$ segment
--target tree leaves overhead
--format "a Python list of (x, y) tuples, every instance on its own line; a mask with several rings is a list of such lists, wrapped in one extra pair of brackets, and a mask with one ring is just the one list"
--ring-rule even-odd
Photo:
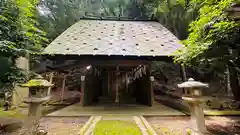
[(119, 16), (123, 17), (127, 17), (137, 19), (146, 19), (150, 16), (149, 15), (147, 11), (147, 8), (142, 0), (66, 0), (42, 0), (38, 5), (38, 10), (40, 13), (40, 18), (39, 16), (41, 26), (47, 33), (48, 38), (52, 41), (54, 39), (69, 27), (78, 21), (84, 16), (89, 17), (89, 16), (104, 17), (116, 17), (116, 20)]
[(49, 37), (50, 41), (54, 39), (60, 34), (73, 24), (79, 20), (84, 14), (83, 9), (85, 8), (84, 5), (81, 4), (85, 2), (86, 1), (74, 0), (42, 0), (38, 5), (38, 10), (40, 13), (39, 19), (40, 21), (41, 26), (47, 33), (48, 39)]
[[(191, 23), (189, 31), (191, 32), (187, 40), (184, 41), (185, 48), (181, 49), (178, 53), (178, 55), (175, 59), (176, 61), (181, 62), (187, 64), (192, 64), (202, 62), (199, 60), (203, 59), (208, 60), (207, 56), (211, 56), (209, 59), (211, 62), (211, 57), (218, 58), (222, 60), (226, 58), (229, 59), (229, 55), (228, 48), (233, 49), (237, 47), (236, 44), (239, 40), (238, 36), (239, 32), (239, 24), (229, 18), (225, 11), (225, 9), (229, 7), (235, 0), (227, 0), (215, 1), (205, 1), (201, 9), (200, 10), (200, 14), (199, 19)], [(214, 54), (210, 53), (210, 52), (214, 51)], [(223, 60), (226, 62), (229, 60)]]
[(156, 19), (162, 24), (166, 27), (181, 40), (183, 40), (187, 38), (188, 34), (188, 27), (191, 22), (192, 21), (196, 19), (198, 15), (198, 11), (201, 4), (200, 2), (187, 1), (183, 0), (156, 0), (154, 3), (155, 7), (154, 11), (156, 15)]
[(15, 83), (23, 79), (24, 79), (23, 71), (17, 68), (15, 62), (17, 58), (21, 56), (25, 56), (29, 52), (34, 52), (42, 50), (42, 46), (47, 40), (45, 37), (45, 33), (37, 27), (39, 25), (36, 19), (36, 8), (37, 0), (2, 0), (0, 3), (0, 13), (1, 11), (0, 20), (0, 62), (7, 63), (7, 64), (2, 65), (2, 69), (5, 69), (0, 71), (0, 88), (12, 87)]

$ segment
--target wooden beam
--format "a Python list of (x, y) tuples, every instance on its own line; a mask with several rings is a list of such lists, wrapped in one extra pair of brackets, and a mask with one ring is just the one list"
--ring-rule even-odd
[(41, 55), (47, 59), (53, 60), (59, 58), (57, 59), (66, 60), (138, 60), (155, 61), (166, 61), (173, 62), (173, 57), (165, 56), (131, 56), (115, 55), (110, 55), (112, 56), (104, 55), (76, 55), (68, 54), (64, 55), (60, 54), (55, 54), (54, 56), (46, 54)]
[(82, 61), (77, 61), (74, 63), (73, 63), (66, 65), (55, 65), (47, 66), (47, 72), (52, 71), (57, 71), (63, 73), (67, 73), (69, 72), (64, 70), (67, 70), (77, 68), (83, 68), (89, 65), (98, 65), (98, 67), (110, 67), (115, 68), (117, 64), (118, 65), (125, 68), (127, 67), (132, 68), (141, 65), (145, 65), (149, 64), (149, 61), (137, 60), (103, 60), (105, 61), (99, 60), (80, 60)]

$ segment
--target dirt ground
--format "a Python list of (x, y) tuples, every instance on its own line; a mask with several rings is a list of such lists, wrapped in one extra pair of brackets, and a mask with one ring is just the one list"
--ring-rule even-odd
[(40, 125), (41, 129), (46, 129), (48, 131), (48, 135), (75, 135), (79, 132), (81, 128), (84, 124), (89, 118), (87, 117), (55, 117), (57, 118), (51, 117), (45, 117), (41, 119), (41, 123)]
[[(189, 123), (190, 117), (145, 117), (155, 130), (160, 134), (161, 133), (172, 132), (179, 133), (175, 135), (181, 135), (185, 133), (186, 133), (187, 129), (191, 129), (192, 128), (190, 122)], [(207, 117), (205, 118), (205, 122), (207, 126), (207, 130), (211, 133), (217, 135), (240, 135), (240, 117), (219, 117), (215, 116), (217, 117)]]

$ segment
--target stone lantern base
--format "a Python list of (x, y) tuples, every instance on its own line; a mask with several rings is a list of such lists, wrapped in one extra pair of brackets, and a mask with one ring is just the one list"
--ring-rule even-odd
[(42, 103), (47, 101), (51, 98), (49, 96), (48, 97), (42, 98), (29, 98), (25, 99), (25, 100), (24, 102), (28, 104), (29, 104), (29, 109), (28, 116), (33, 117), (39, 118), (41, 117), (42, 109)]
[(193, 127), (194, 133), (195, 131), (194, 135), (204, 135), (208, 134), (208, 132), (205, 125), (205, 122), (203, 109), (201, 105), (203, 101), (199, 98), (187, 97), (182, 97), (183, 100), (188, 103), (190, 112), (191, 114), (191, 124)]

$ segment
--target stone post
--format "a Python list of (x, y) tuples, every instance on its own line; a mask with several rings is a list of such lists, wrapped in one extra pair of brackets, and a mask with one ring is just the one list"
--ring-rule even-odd
[(28, 117), (29, 115), (29, 117), (33, 117), (40, 118), (41, 116), (42, 108), (42, 104), (36, 103), (31, 103), (29, 107)]
[(206, 133), (207, 130), (206, 129), (204, 117), (204, 113), (202, 108), (201, 106), (201, 102), (198, 102), (194, 103), (189, 103), (189, 104), (191, 108), (191, 117), (192, 115), (191, 119), (195, 129), (199, 129), (196, 131), (199, 131), (201, 133)]
[(191, 95), (186, 96), (182, 97), (183, 100), (188, 103), (188, 104), (190, 108), (189, 108), (191, 115), (191, 124), (193, 127), (193, 128), (197, 135), (205, 135), (207, 132), (205, 124), (204, 115), (203, 109), (201, 103), (202, 105), (203, 99), (200, 97), (202, 96), (202, 92), (199, 88), (208, 87), (208, 84), (206, 84), (199, 82), (195, 81), (191, 78), (186, 82), (181, 83), (183, 84), (178, 84), (178, 87), (190, 90), (191, 94)]

